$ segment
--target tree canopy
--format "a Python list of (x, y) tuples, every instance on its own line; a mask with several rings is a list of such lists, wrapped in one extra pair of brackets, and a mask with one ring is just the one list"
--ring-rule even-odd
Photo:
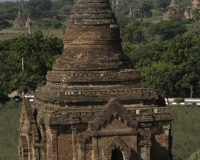
[(141, 26), (138, 25), (138, 23), (135, 23), (131, 22), (133, 23), (128, 23), (125, 27), (123, 38), (123, 39), (125, 42), (129, 42), (134, 44), (141, 43), (143, 41), (145, 41), (145, 38), (144, 38)]
[(155, 35), (162, 35), (163, 39), (166, 40), (174, 38), (176, 35), (185, 33), (187, 30), (187, 29), (184, 23), (177, 21), (172, 20), (170, 21), (162, 21), (158, 23), (154, 24), (152, 24), (149, 30), (149, 33)]
[[(139, 63), (136, 64), (136, 68), (140, 69), (143, 78), (143, 82), (144, 86), (150, 86), (156, 89), (157, 92), (168, 96), (175, 96), (190, 97), (190, 89), (192, 85), (194, 92), (194, 96), (198, 96), (200, 93), (200, 75), (199, 77), (200, 69), (200, 56), (199, 58), (200, 50), (200, 36), (195, 37), (192, 35), (188, 35), (186, 36), (178, 36), (169, 41), (163, 42), (156, 45), (159, 46), (152, 49), (152, 50), (147, 52), (147, 56), (140, 57)], [(134, 53), (137, 54), (139, 53)]]
[[(26, 92), (34, 90), (37, 86), (45, 84), (45, 76), (48, 70), (50, 70), (52, 65), (55, 60), (62, 52), (63, 46), (62, 39), (52, 36), (48, 37), (44, 37), (41, 31), (37, 31), (30, 35), (24, 35), (7, 40), (0, 41), (0, 62), (1, 60), (0, 67), (0, 97), (9, 93), (17, 89), (20, 92), (24, 91)], [(24, 60), (24, 71), (22, 71), (22, 56)]]

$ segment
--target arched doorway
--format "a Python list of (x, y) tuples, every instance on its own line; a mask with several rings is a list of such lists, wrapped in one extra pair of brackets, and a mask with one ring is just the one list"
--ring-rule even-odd
[(111, 160), (123, 160), (123, 156), (121, 151), (119, 149), (115, 149), (114, 151), (113, 149)]

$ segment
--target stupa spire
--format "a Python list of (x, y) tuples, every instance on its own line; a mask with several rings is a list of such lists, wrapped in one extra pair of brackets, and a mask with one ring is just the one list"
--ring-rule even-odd
[(19, 8), (18, 15), (20, 14), (21, 16), (21, 12)]
[[(127, 56), (123, 53), (121, 45), (120, 31), (108, 0), (96, 0), (95, 3), (91, 0), (87, 0), (87, 4), (83, 1), (80, 0), (75, 2), (74, 11), (70, 18), (68, 25), (65, 32), (64, 41), (64, 49), (63, 53), (53, 66), (53, 70), (69, 70), (73, 71), (82, 70), (100, 70), (104, 69), (106, 70), (128, 68), (132, 66)], [(76, 52), (73, 51), (76, 50)]]
[(130, 7), (129, 15), (128, 16), (131, 21), (134, 21), (134, 16), (132, 12), (132, 7)]
[(129, 16), (132, 15), (133, 15), (132, 12), (132, 7), (130, 7), (129, 10)]
[(119, 0), (116, 0), (116, 1), (115, 5), (118, 6), (119, 6)]

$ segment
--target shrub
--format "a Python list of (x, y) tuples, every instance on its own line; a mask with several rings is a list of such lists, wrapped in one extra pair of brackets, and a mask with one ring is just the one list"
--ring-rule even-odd
[(1, 107), (0, 114), (0, 134), (1, 132), (0, 141), (0, 160), (15, 160), (19, 159), (18, 156), (17, 148), (19, 139), (19, 125), (20, 127), (19, 121), (21, 110), (21, 102), (19, 103), (14, 101), (10, 101), (4, 104), (0, 104), (0, 109)]
[(181, 103), (179, 102), (184, 102), (184, 98), (176, 98), (175, 97), (174, 102)]
[(3, 19), (0, 18), (0, 30), (10, 27), (11, 27), (11, 24), (7, 21)]

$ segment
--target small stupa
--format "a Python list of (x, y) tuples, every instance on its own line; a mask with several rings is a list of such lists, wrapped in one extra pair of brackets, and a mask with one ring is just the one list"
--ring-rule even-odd
[(118, 6), (119, 6), (119, 0), (116, 0), (116, 1), (115, 5)]
[(192, 2), (192, 6), (187, 8), (184, 14), (187, 19), (192, 18), (192, 12), (191, 14), (192, 9), (196, 9), (200, 8), (200, 0), (195, 0)]
[(24, 25), (24, 21), (22, 17), (20, 9), (19, 10), (17, 16), (14, 22), (14, 27), (23, 27)]
[(135, 18), (132, 12), (132, 7), (130, 7), (129, 15), (128, 16), (131, 22), (135, 21)]
[(31, 25), (31, 20), (29, 16), (29, 15), (28, 13), (27, 22), (26, 20), (26, 25), (25, 25), (27, 28), (31, 28), (32, 24)]
[(194, 0), (192, 3), (192, 8), (200, 8), (200, 0)]
[(168, 8), (169, 8), (167, 12), (163, 15), (162, 19), (165, 20), (169, 20), (177, 16), (178, 14), (177, 10), (176, 12), (177, 5), (177, 1), (175, 0), (171, 0), (170, 4)]

